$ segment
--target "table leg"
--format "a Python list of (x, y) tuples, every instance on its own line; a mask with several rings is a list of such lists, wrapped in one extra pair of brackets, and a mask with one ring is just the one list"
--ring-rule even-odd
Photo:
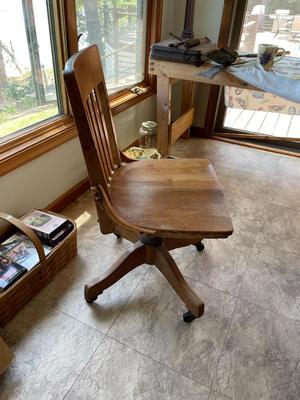
[[(182, 99), (181, 106), (181, 114), (183, 114), (190, 109), (194, 104), (194, 103), (195, 81), (183, 81)], [(190, 128), (189, 128), (182, 134), (182, 138), (188, 138), (190, 133)]]
[(162, 156), (167, 157), (170, 153), (170, 137), (171, 115), (171, 81), (168, 77), (162, 76), (157, 76), (157, 125), (158, 123), (157, 132), (157, 144), (158, 150)]

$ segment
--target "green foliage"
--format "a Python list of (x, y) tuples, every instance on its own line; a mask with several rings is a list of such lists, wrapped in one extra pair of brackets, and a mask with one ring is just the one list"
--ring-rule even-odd
[(34, 92), (33, 88), (32, 79), (30, 75), (29, 77), (27, 73), (21, 77), (15, 77), (9, 78), (8, 83), (4, 89), (4, 96), (7, 100), (16, 101), (21, 100), (26, 96), (33, 93)]
[(1, 124), (0, 137), (2, 137), (37, 123), (54, 116), (58, 114), (57, 105), (49, 104), (49, 105), (31, 110), (27, 111), (27, 113), (19, 115), (20, 116), (5, 114), (4, 111), (0, 112), (0, 122)]

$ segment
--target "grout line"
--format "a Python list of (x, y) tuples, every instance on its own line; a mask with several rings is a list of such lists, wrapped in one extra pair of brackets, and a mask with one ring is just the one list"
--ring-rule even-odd
[(209, 288), (217, 291), (226, 295), (233, 297), (237, 297), (237, 295), (234, 295), (221, 289), (215, 287), (201, 281), (197, 279), (191, 277), (182, 273), (183, 277), (194, 282), (199, 283)]
[[(300, 322), (300, 319), (295, 319), (272, 309), (245, 299), (246, 298), (240, 297), (240, 293), (246, 271), (248, 270), (248, 267), (246, 267), (242, 275), (243, 275), (238, 291), (238, 293), (234, 295), (223, 290), (217, 288), (208, 284), (198, 280), (194, 278), (192, 278), (184, 274), (183, 275), (185, 278), (190, 280), (201, 284), (211, 289), (215, 290), (219, 292), (237, 299), (240, 300), (248, 302), (250, 304), (275, 314), (281, 317), (286, 318), (294, 322)], [(255, 244), (256, 243), (254, 243), (250, 251), (250, 249), (249, 248), (249, 253), (253, 248)], [(297, 253), (293, 253), (291, 254), (298, 255), (298, 253)]]
[(72, 315), (67, 313), (68, 312), (63, 311), (58, 308), (55, 308), (55, 310), (60, 312), (65, 315), (82, 324), (89, 328), (90, 328), (100, 333), (105, 336), (107, 334), (99, 329), (77, 318)]
[(284, 318), (296, 323), (300, 323), (300, 320), (292, 318), (288, 316), (278, 312), (266, 307), (255, 303), (245, 299), (241, 297), (237, 297), (238, 300), (245, 302), (254, 306), (260, 308), (278, 316), (282, 318)]
[(107, 334), (116, 321), (131, 297), (136, 290), (139, 285), (148, 271), (147, 268), (145, 272), (131, 294), (127, 299), (126, 301), (121, 308), (121, 309), (108, 329), (106, 333), (103, 332), (97, 328), (91, 326), (82, 321), (81, 321), (74, 317), (60, 310), (58, 311), (73, 319), (87, 326), (88, 327), (93, 329), (97, 331), (102, 334), (103, 334), (103, 337), (100, 342), (91, 356), (87, 361), (81, 371), (78, 375), (70, 388), (66, 394), (63, 398), (63, 400), (66, 398), (71, 391), (77, 381), (84, 371), (90, 361), (99, 348), (102, 343), (106, 337), (112, 338)]
[(228, 333), (230, 328), (232, 324), (233, 318), (235, 314), (237, 302), (238, 302), (238, 298), (236, 296), (236, 299), (233, 312), (229, 322), (227, 328), (225, 336), (222, 347), (221, 348), (220, 355), (216, 365), (215, 372), (213, 376), (212, 382), (210, 388), (211, 392), (217, 373), (217, 372), (220, 362), (225, 345), (228, 337)]
[(112, 323), (109, 327), (105, 335), (107, 336), (109, 333), (109, 332), (115, 324), (117, 320), (122, 313), (126, 306), (130, 300), (132, 296), (133, 296), (137, 289), (139, 287), (145, 276), (148, 272), (149, 270), (147, 267), (145, 272), (130, 295), (127, 299), (125, 303), (124, 303), (116, 317)]
[(146, 354), (145, 354), (138, 350), (134, 348), (129, 345), (124, 343), (120, 340), (107, 334), (106, 337), (119, 343), (124, 346), (141, 355), (142, 356), (147, 358), (169, 370), (174, 372), (179, 375), (205, 388), (210, 390), (210, 388), (202, 383), (197, 381), (192, 378), (165, 364), (160, 361), (157, 360)]
[(94, 352), (93, 352), (91, 356), (87, 361), (81, 371), (76, 378), (70, 388), (67, 392), (63, 397), (63, 400), (65, 400), (68, 395), (71, 391), (74, 386), (84, 371), (90, 361), (99, 348), (100, 346), (103, 342), (106, 336), (107, 335), (104, 335), (99, 344), (96, 348)]

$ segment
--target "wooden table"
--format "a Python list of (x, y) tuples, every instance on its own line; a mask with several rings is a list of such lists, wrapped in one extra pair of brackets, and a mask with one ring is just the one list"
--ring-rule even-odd
[[(170, 146), (175, 142), (183, 135), (188, 135), (189, 129), (193, 123), (194, 115), (194, 90), (195, 82), (217, 85), (228, 86), (233, 86), (239, 88), (243, 88), (260, 90), (256, 88), (224, 71), (220, 72), (212, 79), (201, 76), (198, 74), (212, 67), (210, 64), (204, 64), (200, 67), (196, 67), (192, 65), (156, 60), (150, 59), (149, 66), (149, 73), (157, 76), (157, 115), (158, 131), (157, 133), (158, 149), (162, 156), (167, 157), (170, 153)], [(183, 88), (181, 109), (182, 115), (175, 121), (171, 124), (171, 94), (172, 84), (178, 80), (184, 80)]]

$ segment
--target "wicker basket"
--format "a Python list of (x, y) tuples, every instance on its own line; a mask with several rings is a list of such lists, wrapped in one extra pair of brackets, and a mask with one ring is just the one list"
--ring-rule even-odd
[[(16, 282), (4, 292), (0, 294), (0, 326), (4, 327), (8, 321), (12, 319), (22, 307), (44, 287), (53, 279), (56, 274), (76, 256), (77, 252), (77, 232), (75, 223), (71, 221), (73, 225), (73, 229), (66, 238), (61, 241), (46, 257), (43, 248), (36, 234), (18, 219), (0, 212), (0, 219), (4, 219), (27, 235), (33, 242), (38, 252), (40, 261), (38, 265), (24, 275)], [(10, 236), (13, 232), (10, 228), (1, 236), (4, 240)], [(54, 215), (59, 215), (54, 213), (50, 213)]]

